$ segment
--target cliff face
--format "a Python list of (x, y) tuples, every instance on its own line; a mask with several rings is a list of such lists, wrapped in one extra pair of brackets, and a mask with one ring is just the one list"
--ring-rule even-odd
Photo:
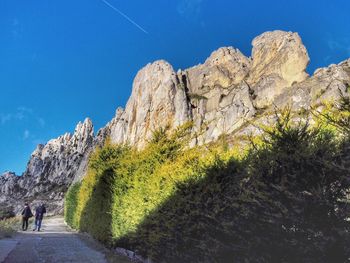
[(133, 90), (124, 112), (121, 108), (117, 113), (115, 121), (110, 128), (111, 130), (110, 135), (113, 142), (118, 143), (128, 143), (142, 147), (151, 136), (153, 131), (160, 127), (163, 127), (169, 124), (174, 127), (188, 120), (190, 113), (187, 101), (186, 93), (184, 89), (179, 89), (179, 81), (171, 65), (164, 61), (158, 61), (148, 65), (137, 74), (133, 86)]
[(348, 61), (322, 69), (317, 70), (314, 76), (309, 77), (305, 70), (309, 62), (309, 56), (298, 34), (290, 32), (278, 31), (264, 33), (253, 40), (252, 58), (245, 57), (239, 50), (232, 47), (225, 47), (213, 52), (209, 58), (204, 63), (185, 70), (179, 70), (176, 74), (170, 65), (164, 61), (157, 61), (144, 67), (137, 75), (134, 82), (132, 94), (125, 109), (119, 109), (115, 117), (108, 125), (104, 131), (106, 136), (110, 136), (113, 143), (129, 143), (138, 147), (142, 147), (152, 134), (154, 130), (167, 124), (173, 128), (189, 120), (194, 122), (193, 134), (195, 138), (192, 144), (201, 144), (213, 141), (223, 134), (230, 134), (240, 129), (248, 120), (255, 119), (257, 114), (275, 105), (282, 107), (290, 105), (296, 108), (307, 108), (324, 100), (338, 99), (340, 90), (344, 93), (350, 80)]
[(194, 122), (192, 145), (206, 143), (217, 140), (220, 135), (255, 132), (254, 127), (247, 125), (247, 121), (254, 119), (264, 121), (261, 113), (275, 107), (291, 106), (295, 109), (308, 108), (325, 100), (336, 100), (340, 93), (346, 94), (350, 85), (350, 59), (339, 64), (316, 70), (313, 76), (309, 77), (305, 71), (309, 61), (307, 51), (297, 33), (278, 31), (264, 33), (253, 40), (252, 56), (249, 58), (233, 47), (225, 47), (213, 52), (204, 63), (185, 70), (174, 71), (170, 64), (162, 60), (147, 65), (137, 74), (133, 84), (132, 94), (124, 109), (118, 108), (114, 118), (94, 136), (92, 123), (88, 119), (83, 123), (79, 123), (73, 135), (67, 134), (51, 141), (44, 145), (39, 145), (30, 158), (27, 169), (21, 178), (9, 173), (0, 177), (0, 203), (10, 203), (18, 211), (24, 200), (31, 202), (45, 201), (54, 213), (61, 212), (64, 193), (73, 180), (79, 180), (84, 176), (89, 155), (96, 145), (101, 145), (109, 136), (113, 143), (125, 143), (142, 148), (151, 137), (154, 130), (166, 126), (174, 128), (188, 121)]

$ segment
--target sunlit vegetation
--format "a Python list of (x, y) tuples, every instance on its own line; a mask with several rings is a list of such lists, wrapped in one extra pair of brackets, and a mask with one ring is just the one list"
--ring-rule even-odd
[(11, 237), (20, 227), (20, 218), (16, 217), (11, 217), (13, 218), (9, 218), (0, 220), (0, 239), (7, 238)]
[(277, 114), (277, 121), (274, 127), (265, 127), (263, 136), (252, 139), (248, 149), (229, 148), (220, 140), (217, 145), (187, 148), (189, 124), (172, 133), (165, 129), (157, 130), (145, 149), (138, 151), (130, 147), (114, 145), (108, 142), (91, 156), (87, 175), (81, 183), (72, 185), (66, 196), (65, 218), (72, 227), (89, 233), (109, 246), (128, 248), (156, 262), (346, 262), (349, 257), (349, 227), (347, 206), (350, 183), (349, 177), (350, 161), (350, 102), (344, 97), (341, 103), (312, 114), (296, 121), (289, 110)]

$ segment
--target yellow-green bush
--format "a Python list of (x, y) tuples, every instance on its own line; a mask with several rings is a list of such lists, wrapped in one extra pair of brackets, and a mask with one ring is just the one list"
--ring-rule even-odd
[(110, 243), (112, 236), (111, 230), (112, 218), (112, 209), (114, 197), (114, 186), (116, 176), (114, 172), (120, 164), (120, 159), (124, 158), (131, 151), (126, 147), (113, 146), (108, 141), (103, 148), (98, 148), (91, 156), (89, 162), (89, 168), (87, 174), (81, 184), (72, 186), (68, 193), (66, 199), (66, 210), (71, 210), (72, 211), (66, 214), (66, 221), (73, 227), (92, 234), (97, 239), (106, 243)]
[(13, 218), (9, 218), (0, 220), (0, 239), (5, 238), (11, 237), (16, 231), (16, 230), (20, 228), (20, 224), (21, 220), (19, 217), (11, 217)]
[(65, 196), (64, 214), (65, 220), (67, 224), (74, 228), (79, 228), (79, 226), (77, 220), (76, 221), (77, 216), (75, 215), (77, 210), (78, 201), (78, 197), (77, 196), (79, 192), (81, 185), (81, 183), (77, 182), (79, 183), (74, 183), (68, 190)]
[(96, 238), (111, 246), (121, 246), (135, 251), (158, 262), (344, 262), (349, 256), (349, 223), (345, 220), (347, 216), (344, 203), (349, 187), (349, 161), (347, 157), (350, 153), (349, 137), (346, 133), (347, 114), (332, 114), (317, 116), (320, 120), (319, 125), (311, 127), (306, 120), (295, 124), (288, 110), (278, 118), (275, 128), (265, 129), (264, 137), (252, 139), (252, 147), (248, 150), (228, 149), (222, 141), (216, 145), (185, 148), (188, 126), (169, 134), (165, 129), (155, 132), (154, 137), (142, 151), (126, 147), (112, 145), (108, 142), (91, 156), (87, 175), (79, 186), (72, 186), (66, 197), (66, 220), (72, 226), (90, 233)]

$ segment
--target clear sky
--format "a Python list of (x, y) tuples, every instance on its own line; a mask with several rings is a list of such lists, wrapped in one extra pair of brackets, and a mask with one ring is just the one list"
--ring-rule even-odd
[(116, 0), (0, 0), (0, 88), (1, 92), (0, 113), (0, 173), (6, 170), (15, 171), (18, 175), (23, 172), (31, 153), (38, 143), (43, 143), (66, 132), (72, 132), (77, 122), (88, 116), (92, 119), (96, 130), (102, 127), (114, 116), (117, 106), (124, 106), (131, 92), (133, 78), (139, 69), (149, 62), (162, 58), (170, 62), (175, 69), (188, 67), (203, 62), (212, 51), (222, 46), (233, 46), (238, 48), (249, 57), (251, 50), (251, 39), (265, 31), (278, 29), (299, 32), (308, 50), (311, 61), (308, 70), (311, 74), (316, 68), (339, 62), (350, 57), (350, 1), (344, 0), (323, 1), (277, 0), (254, 1), (206, 0), (130, 0), (126, 1)]

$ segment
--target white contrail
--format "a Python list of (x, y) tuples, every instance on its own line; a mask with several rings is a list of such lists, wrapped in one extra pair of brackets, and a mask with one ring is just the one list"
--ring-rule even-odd
[(128, 16), (117, 8), (105, 0), (100, 0), (115, 11), (117, 12), (131, 23), (143, 32), (147, 34), (148, 34), (148, 32), (138, 24), (134, 21)]

